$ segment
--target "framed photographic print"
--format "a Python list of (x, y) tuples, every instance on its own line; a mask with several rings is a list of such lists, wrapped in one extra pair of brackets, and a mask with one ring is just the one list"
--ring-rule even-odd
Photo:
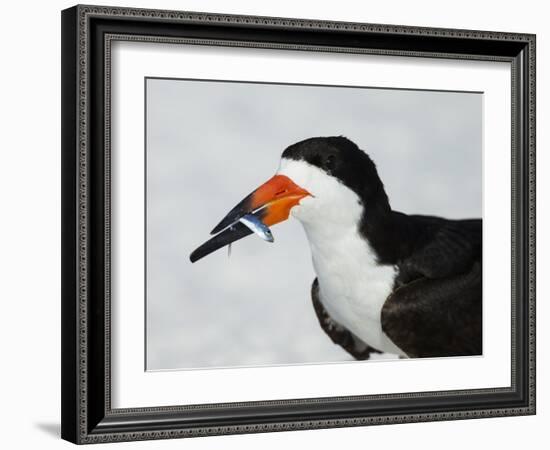
[(75, 444), (535, 414), (535, 35), (91, 6), (76, 6), (62, 12), (62, 437)]

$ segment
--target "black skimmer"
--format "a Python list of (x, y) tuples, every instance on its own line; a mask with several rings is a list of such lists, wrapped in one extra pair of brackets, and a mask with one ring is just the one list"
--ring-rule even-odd
[(392, 210), (375, 165), (368, 155), (346, 137), (317, 137), (298, 142), (284, 150), (278, 172), (231, 210), (212, 232), (215, 236), (193, 252), (190, 257), (192, 262), (251, 233), (253, 228), (239, 219), (253, 217), (267, 227), (283, 221), (291, 215), (302, 223), (309, 242), (316, 276), (311, 291), (315, 311), (322, 327), (335, 343), (339, 344), (357, 359), (367, 359), (372, 352), (387, 352), (406, 357), (428, 357), (478, 355), (482, 354), (482, 219), (451, 220), (435, 216), (409, 215)]

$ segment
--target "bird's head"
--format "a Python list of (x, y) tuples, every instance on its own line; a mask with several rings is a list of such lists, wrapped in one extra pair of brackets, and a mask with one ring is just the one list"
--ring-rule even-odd
[(220, 233), (195, 251), (190, 258), (194, 261), (219, 248), (245, 236), (250, 233), (239, 222), (244, 216), (253, 215), (268, 227), (286, 220), (291, 215), (299, 220), (306, 226), (317, 223), (331, 224), (338, 223), (358, 224), (364, 211), (365, 205), (375, 205), (389, 208), (386, 195), (375, 166), (369, 156), (348, 139), (341, 137), (317, 137), (298, 142), (286, 148), (282, 154), (279, 167), (275, 175), (247, 196), (231, 210), (213, 230), (212, 234)]

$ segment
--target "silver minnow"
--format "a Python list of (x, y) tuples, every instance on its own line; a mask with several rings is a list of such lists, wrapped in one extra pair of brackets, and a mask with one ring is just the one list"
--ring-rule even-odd
[(240, 222), (264, 240), (268, 242), (274, 242), (274, 238), (268, 226), (263, 223), (259, 218), (251, 214), (247, 214), (239, 219), (239, 223)]

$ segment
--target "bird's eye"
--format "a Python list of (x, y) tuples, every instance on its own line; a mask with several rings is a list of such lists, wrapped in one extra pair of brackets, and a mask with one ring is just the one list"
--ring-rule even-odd
[(333, 170), (335, 165), (335, 159), (334, 155), (328, 155), (325, 161), (325, 167), (330, 170)]

